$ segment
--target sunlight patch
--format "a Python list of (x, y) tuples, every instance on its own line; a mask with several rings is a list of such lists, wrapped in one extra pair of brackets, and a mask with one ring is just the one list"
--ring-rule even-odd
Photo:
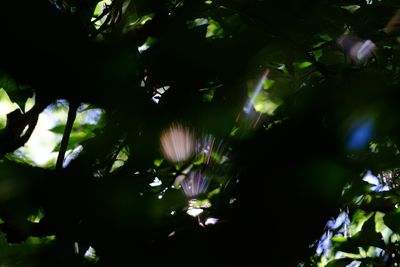
[(0, 91), (0, 128), (1, 128), (5, 127), (7, 119), (7, 114), (19, 108), (17, 104), (12, 102), (9, 97), (5, 90), (1, 88)]
[(129, 147), (124, 147), (119, 152), (111, 168), (110, 172), (114, 172), (115, 171), (121, 167), (124, 166), (129, 157)]
[(33, 223), (39, 223), (42, 218), (44, 217), (45, 213), (43, 209), (41, 208), (40, 208), (37, 213), (32, 215), (27, 218), (27, 220)]
[(90, 246), (89, 247), (85, 253), (84, 256), (84, 258), (88, 260), (93, 262), (97, 262), (99, 259), (99, 258), (96, 254), (96, 252), (94, 248)]
[[(54, 166), (58, 156), (58, 152), (68, 115), (68, 102), (65, 100), (58, 100), (57, 102), (47, 107), (39, 116), (38, 122), (29, 140), (24, 146), (18, 149), (10, 155), (11, 159), (21, 160), (34, 166), (45, 167), (50, 167)], [(68, 165), (72, 159), (76, 158), (83, 149), (80, 143), (89, 138), (94, 137), (93, 130), (100, 127), (100, 121), (104, 113), (103, 109), (94, 108), (87, 104), (83, 104), (79, 107), (73, 129), (70, 137), (69, 144), (64, 163), (64, 167)], [(24, 109), (29, 109), (33, 104), (32, 99), (28, 99)]]
[(216, 21), (211, 18), (196, 18), (196, 19), (188, 21), (187, 22), (187, 27), (190, 29), (197, 27), (204, 26), (208, 25), (207, 26), (206, 34), (205, 37), (210, 39), (214, 39), (223, 38), (224, 36), (224, 32), (219, 22)]
[(152, 187), (157, 187), (162, 185), (162, 181), (157, 177), (155, 177), (153, 181), (153, 183), (152, 181), (149, 185)]

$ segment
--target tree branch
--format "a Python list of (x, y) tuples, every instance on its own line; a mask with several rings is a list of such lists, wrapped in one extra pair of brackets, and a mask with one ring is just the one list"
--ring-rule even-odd
[(79, 106), (80, 105), (76, 102), (70, 102), (69, 107), (68, 116), (64, 133), (62, 138), (59, 152), (56, 164), (56, 169), (58, 170), (62, 169), (65, 156), (68, 146), (69, 139), (73, 126), (73, 124), (76, 118), (77, 110)]

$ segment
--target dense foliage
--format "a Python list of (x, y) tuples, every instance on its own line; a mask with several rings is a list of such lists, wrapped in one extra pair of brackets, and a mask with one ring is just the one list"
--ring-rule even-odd
[[(1, 0), (0, 5), (0, 89), (0, 165), (0, 266), (140, 266), (145, 265), (235, 266), (241, 262), (248, 266), (396, 266), (400, 262), (399, 153), (400, 130), (398, 101), (400, 72), (399, 15), (400, 2), (393, 0), (209, 0), (205, 1), (153, 0)], [(45, 116), (53, 116), (53, 125), (48, 130), (57, 137), (50, 152), (54, 158), (40, 164), (29, 156), (27, 147)]]

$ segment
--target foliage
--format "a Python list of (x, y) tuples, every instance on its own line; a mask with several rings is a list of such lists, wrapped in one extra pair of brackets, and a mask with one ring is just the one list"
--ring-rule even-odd
[[(0, 127), (0, 266), (87, 266), (166, 265), (231, 266), (243, 261), (249, 266), (307, 266), (396, 266), (399, 262), (399, 152), (398, 147), (400, 127), (398, 113), (400, 50), (396, 12), (400, 4), (391, 0), (234, 0), (181, 1), (177, 0), (50, 0), (0, 1), (0, 31), (3, 37), (0, 43)], [(54, 117), (54, 123), (46, 129), (54, 134), (53, 159), (38, 165), (27, 153), (29, 145), (46, 114)], [(372, 175), (376, 182), (374, 188), (364, 180)], [(340, 211), (342, 220), (332, 220)]]

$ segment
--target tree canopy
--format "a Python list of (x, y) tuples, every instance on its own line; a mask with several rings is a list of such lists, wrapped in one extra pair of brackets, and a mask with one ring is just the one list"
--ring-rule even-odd
[(1, 0), (0, 5), (0, 214), (0, 266), (137, 266), (148, 265), (235, 266), (242, 262), (249, 266), (398, 266), (400, 262), (399, 155), (400, 127), (399, 118), (400, 38), (400, 2), (393, 0), (216, 0), (197, 1), (177, 0)]

